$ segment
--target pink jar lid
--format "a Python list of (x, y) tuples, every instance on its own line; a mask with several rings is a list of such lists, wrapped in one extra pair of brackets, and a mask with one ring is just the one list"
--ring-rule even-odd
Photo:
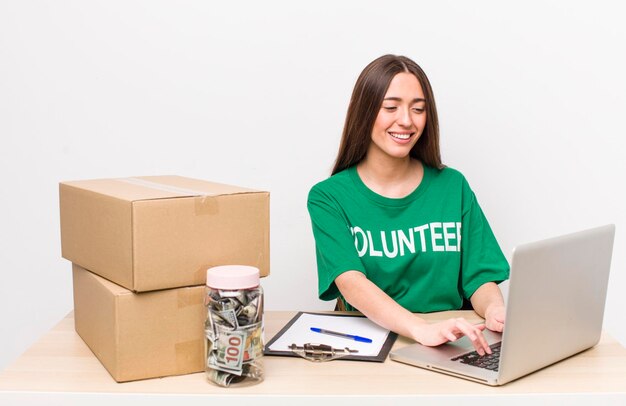
[(228, 290), (245, 289), (257, 287), (259, 285), (260, 275), (259, 269), (255, 267), (243, 265), (226, 265), (209, 268), (207, 271), (206, 285), (212, 288)]

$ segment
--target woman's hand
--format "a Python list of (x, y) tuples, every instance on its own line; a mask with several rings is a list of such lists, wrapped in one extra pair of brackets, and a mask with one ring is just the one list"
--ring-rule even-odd
[(470, 299), (475, 312), (485, 319), (485, 325), (490, 330), (498, 332), (502, 332), (504, 328), (506, 311), (503, 298), (499, 288), (494, 282), (489, 282), (480, 286), (471, 297)]
[(479, 355), (491, 354), (491, 350), (485, 338), (483, 337), (482, 332), (486, 327), (484, 324), (474, 325), (462, 318), (456, 318), (430, 324), (424, 323), (419, 323), (415, 330), (414, 337), (419, 343), (428, 346), (435, 346), (454, 341), (463, 336), (467, 336)]
[(505, 310), (505, 306), (500, 304), (491, 304), (485, 311), (485, 324), (488, 329), (494, 331), (498, 332), (502, 332), (504, 328), (506, 311)]

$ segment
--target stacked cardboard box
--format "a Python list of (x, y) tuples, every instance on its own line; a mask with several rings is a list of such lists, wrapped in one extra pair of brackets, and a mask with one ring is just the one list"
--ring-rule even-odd
[(74, 296), (76, 330), (117, 382), (203, 371), (204, 367), (204, 322), (206, 311), (203, 303), (206, 268), (228, 264), (252, 265), (260, 269), (262, 277), (269, 275), (269, 193), (233, 186), (174, 176), (161, 176), (64, 182), (60, 184), (60, 203), (62, 255), (73, 263)]

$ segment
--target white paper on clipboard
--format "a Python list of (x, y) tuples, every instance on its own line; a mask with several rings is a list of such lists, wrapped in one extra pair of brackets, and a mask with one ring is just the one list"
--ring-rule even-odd
[[(330, 345), (334, 348), (343, 348), (347, 347), (353, 350), (358, 350), (358, 356), (375, 357), (379, 355), (388, 338), (390, 331), (379, 326), (364, 317), (324, 314), (302, 313), (286, 331), (267, 347), (270, 351), (290, 351), (289, 346), (293, 344), (301, 345), (305, 343), (313, 343)], [(315, 327), (342, 333), (364, 337), (371, 339), (372, 343), (358, 342), (352, 339), (344, 338), (311, 331), (311, 327)]]

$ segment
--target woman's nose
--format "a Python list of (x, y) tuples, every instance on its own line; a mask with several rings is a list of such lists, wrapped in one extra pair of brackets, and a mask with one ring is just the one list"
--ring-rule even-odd
[(407, 127), (411, 125), (411, 120), (410, 113), (409, 109), (399, 109), (399, 116), (397, 120), (398, 124)]

